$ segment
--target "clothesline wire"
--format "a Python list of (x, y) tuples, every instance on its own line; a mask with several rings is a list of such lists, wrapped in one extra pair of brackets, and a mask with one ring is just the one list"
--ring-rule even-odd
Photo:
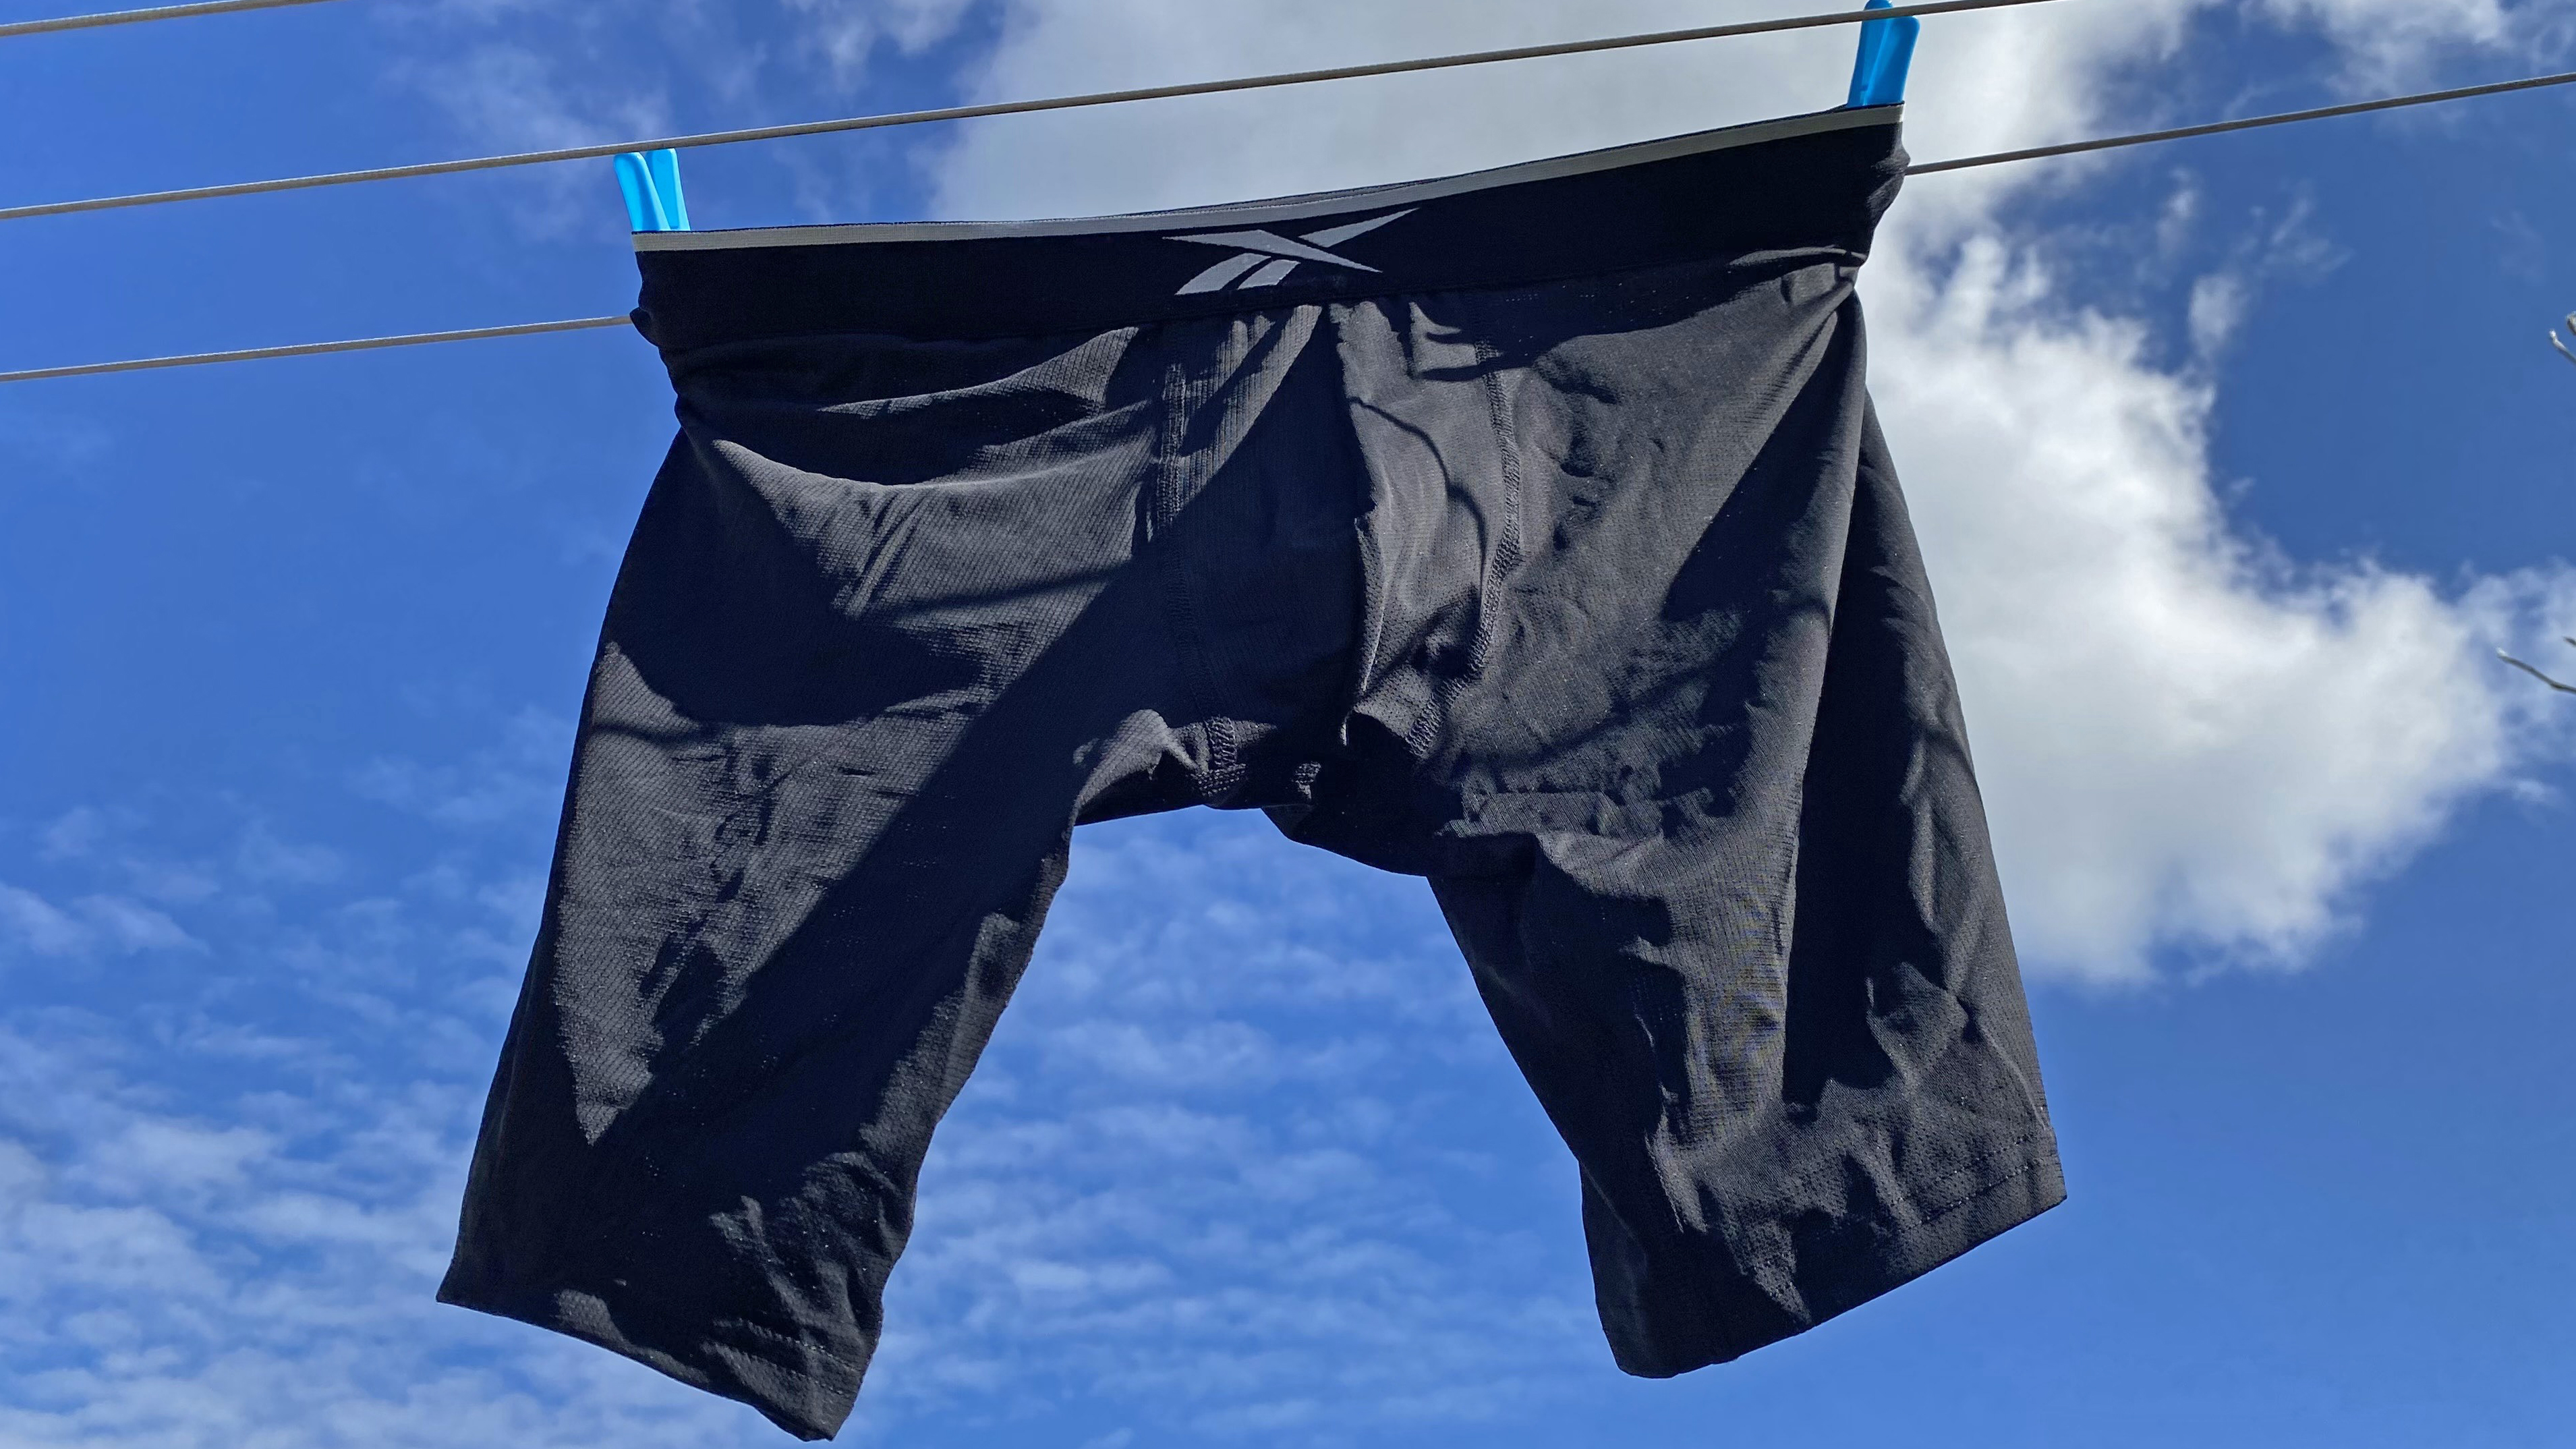
[(204, 0), (196, 3), (4, 23), (0, 23), (0, 39), (201, 16), (323, 3), (323, 0)]
[(524, 336), (631, 325), (629, 315), (617, 315), (554, 321), (159, 357), (146, 359), (62, 366), (0, 373), (0, 383), (138, 371), (216, 363), (352, 352), (438, 343)]
[(1906, 174), (1913, 176), (2193, 138), (2268, 127), (2575, 84), (2576, 71), (2548, 75), (2161, 130), (1992, 153), (1910, 166)]
[[(1911, 166), (1908, 175), (1934, 174), (2008, 163), (2123, 148), (2576, 83), (2576, 71), (2544, 76), (2104, 138), (1979, 155)], [(630, 321), (623, 315), (492, 327), (1, 372), (0, 383), (122, 372), (288, 356), (300, 356), (621, 326)]]
[(601, 158), (629, 152), (694, 148), (1301, 85), (1863, 23), (2048, 3), (2052, 0), (1934, 0), (1874, 11), (1856, 10), (1231, 79), (833, 119), (255, 181), (0, 208), (1, 221)]

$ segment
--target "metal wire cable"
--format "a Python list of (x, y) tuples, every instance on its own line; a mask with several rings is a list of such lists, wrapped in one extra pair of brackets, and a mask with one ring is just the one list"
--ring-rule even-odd
[[(2559, 74), (2226, 121), (1973, 156), (1911, 166), (1908, 175), (1933, 174), (2015, 162), (2137, 146), (2576, 83), (2576, 71)], [(299, 345), (1, 372), (0, 383), (288, 356), (299, 356), (627, 325), (629, 318), (618, 316)]]
[(1936, 0), (1873, 11), (1857, 10), (1232, 79), (834, 119), (256, 181), (0, 208), (0, 221), (600, 158), (631, 152), (693, 148), (1271, 88), (1617, 50), (2044, 3), (2050, 0)]
[(2550, 75), (2324, 107), (2100, 139), (2063, 143), (1909, 166), (1908, 176), (1931, 174), (1997, 164), (2077, 154), (2473, 98), (2575, 84), (2576, 71)]
[(322, 3), (322, 0), (205, 0), (195, 3), (0, 24), (0, 39), (209, 15)]
[(435, 343), (523, 336), (631, 325), (629, 316), (619, 315), (534, 323), (159, 357), (155, 358), (31, 369), (0, 373), (0, 383), (147, 370), (227, 362), (360, 351)]

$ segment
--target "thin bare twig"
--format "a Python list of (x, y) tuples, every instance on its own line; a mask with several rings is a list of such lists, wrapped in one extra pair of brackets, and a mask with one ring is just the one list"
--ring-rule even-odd
[[(2554, 690), (2564, 693), (2576, 694), (2576, 686), (2563, 683), (2532, 665), (2498, 650), (2498, 657), (2506, 663), (2531, 675)], [(2567, 638), (2565, 642), (2576, 647), (2576, 638)]]

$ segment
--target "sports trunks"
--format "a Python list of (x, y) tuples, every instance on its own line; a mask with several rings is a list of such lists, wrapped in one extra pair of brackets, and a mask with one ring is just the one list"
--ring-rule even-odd
[(1501, 1034), (1576, 1160), (1599, 1313), (1618, 1365), (1654, 1377), (1727, 1360), (1838, 1315), (2058, 1203), (2063, 1184), (1959, 706), (1899, 485), (1867, 395), (1856, 275), (1903, 170), (1897, 107), (1831, 111), (1433, 181), (1230, 206), (1061, 222), (834, 226), (640, 235), (641, 327), (669, 364), (680, 424), (615, 583), (584, 709), (542, 924), (483, 1121), (443, 1299), (586, 1338), (820, 1438), (843, 1424), (880, 1333), (884, 1284), (910, 1233), (920, 1164), (1029, 958), (1078, 824), (1196, 805), (1263, 809), (1290, 838), (1428, 881)]

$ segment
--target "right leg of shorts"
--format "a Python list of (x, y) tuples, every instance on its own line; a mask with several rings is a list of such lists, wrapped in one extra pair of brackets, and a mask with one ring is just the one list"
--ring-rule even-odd
[(1722, 1361), (1822, 1322), (2056, 1203), (2062, 1191), (2012, 948), (1931, 594), (1865, 389), (1861, 319), (1848, 268), (1830, 256), (1805, 266), (1692, 264), (1616, 278), (1351, 308), (1341, 336), (1375, 487), (1383, 647), (1352, 724), (1353, 755), (1325, 773), (1312, 806), (1280, 815), (1294, 837), (1429, 878), (1500, 1031), (1577, 1160), (1602, 1322), (1622, 1368), (1659, 1377)]
[[(685, 432), (654, 486), (615, 591), (586, 703), (546, 913), (483, 1124), (445, 1299), (586, 1338), (756, 1408), (801, 1437), (827, 1436), (843, 1422), (878, 1336), (882, 1286), (910, 1231), (915, 1180), (935, 1125), (962, 1085), (1027, 960), (1077, 820), (1214, 799), (1269, 768), (1297, 700), (1345, 673), (1349, 608), (1329, 597), (1352, 569), (1348, 504), (1298, 493), (1296, 451), (1266, 444), (1301, 382), (1313, 315), (1186, 324), (1083, 341), (942, 345), (839, 339), (761, 345), (676, 366)], [(1302, 607), (1287, 585), (1301, 575), (1327, 596)]]

